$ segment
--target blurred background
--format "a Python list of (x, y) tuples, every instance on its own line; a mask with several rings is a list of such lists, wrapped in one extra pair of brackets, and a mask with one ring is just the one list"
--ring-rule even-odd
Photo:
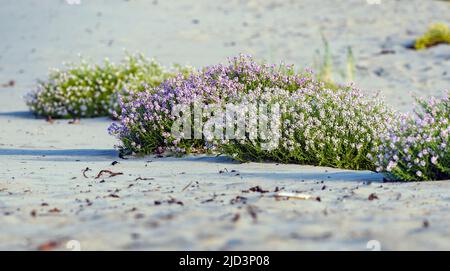
[[(424, 96), (441, 94), (448, 88), (450, 80), (450, 46), (440, 45), (420, 52), (408, 48), (417, 37), (424, 33), (430, 24), (436, 22), (450, 23), (450, 2), (435, 0), (339, 0), (235, 0), (229, 1), (183, 0), (2, 0), (0, 4), (0, 84), (0, 91), (6, 91), (6, 97), (17, 98), (31, 88), (37, 78), (45, 79), (49, 67), (61, 67), (64, 61), (78, 61), (80, 55), (99, 63), (106, 57), (118, 62), (124, 55), (124, 49), (130, 52), (141, 52), (165, 64), (177, 63), (193, 65), (197, 67), (225, 62), (226, 58), (241, 53), (247, 53), (276, 64), (281, 61), (294, 64), (300, 69), (308, 67), (317, 69), (327, 56), (331, 60), (333, 81), (346, 82), (344, 74), (348, 60), (348, 53), (351, 48), (355, 71), (354, 82), (366, 92), (371, 93), (381, 90), (387, 101), (400, 110), (409, 110), (413, 107), (410, 93)], [(14, 106), (3, 100), (0, 107)], [(14, 88), (6, 87), (10, 81), (14, 81)]]

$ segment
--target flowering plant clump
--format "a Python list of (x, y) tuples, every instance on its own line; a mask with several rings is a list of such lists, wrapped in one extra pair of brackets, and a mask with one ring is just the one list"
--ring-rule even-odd
[(186, 78), (179, 76), (169, 79), (152, 91), (140, 92), (130, 91), (130, 96), (122, 98), (121, 105), (120, 125), (114, 123), (109, 129), (110, 133), (117, 136), (122, 142), (121, 150), (125, 153), (138, 153), (147, 154), (157, 152), (170, 151), (185, 153), (209, 150), (210, 145), (205, 143), (204, 138), (188, 138), (180, 139), (173, 136), (171, 132), (171, 128), (176, 118), (171, 112), (175, 105), (191, 105), (195, 102), (203, 105), (203, 109), (208, 110), (211, 104), (222, 104), (233, 101), (251, 90), (259, 88), (280, 88), (289, 91), (295, 91), (313, 80), (310, 75), (300, 75), (295, 73), (293, 66), (283, 64), (277, 65), (261, 64), (254, 61), (250, 56), (240, 55), (229, 60), (227, 65), (222, 64), (208, 67)]
[(70, 64), (63, 70), (56, 69), (50, 70), (48, 81), (39, 81), (36, 88), (25, 97), (26, 102), (32, 112), (37, 115), (56, 118), (72, 118), (87, 117), (110, 116), (120, 109), (118, 101), (118, 93), (127, 94), (122, 90), (126, 87), (132, 87), (137, 90), (143, 90), (146, 85), (153, 87), (158, 85), (165, 80), (179, 73), (188, 74), (191, 69), (176, 65), (169, 69), (165, 68), (155, 61), (146, 58), (142, 55), (128, 55), (119, 65), (115, 65), (107, 60), (101, 65), (91, 64), (84, 60), (79, 64)]
[[(374, 169), (374, 164), (368, 157), (379, 134), (386, 132), (392, 122), (393, 114), (378, 98), (366, 99), (359, 90), (352, 87), (333, 89), (326, 88), (324, 83), (313, 80), (311, 74), (296, 74), (292, 66), (286, 65), (277, 66), (257, 63), (250, 57), (241, 55), (230, 60), (229, 65), (218, 65), (207, 68), (186, 78), (178, 77), (168, 80), (151, 92), (136, 92), (122, 99), (120, 124), (113, 124), (110, 128), (110, 133), (117, 136), (122, 142), (121, 151), (127, 154), (136, 153), (147, 154), (156, 152), (171, 151), (179, 153), (187, 153), (195, 151), (214, 151), (228, 154), (238, 160), (245, 161), (251, 160), (256, 161), (266, 160), (357, 169)], [(231, 105), (237, 106), (233, 116), (243, 116), (243, 123), (248, 129), (243, 132), (244, 137), (226, 137), (223, 131), (206, 134), (205, 127), (212, 116), (211, 112), (222, 112)], [(193, 126), (175, 136), (172, 129), (181, 115), (187, 116), (189, 122), (194, 117)], [(215, 122), (215, 128), (229, 127), (228, 121), (235, 118), (228, 115), (218, 115)], [(268, 125), (268, 134), (262, 135), (261, 129)], [(180, 105), (184, 106), (182, 110), (173, 111)], [(232, 123), (234, 129), (241, 124)], [(196, 122), (206, 124), (196, 126)], [(279, 114), (270, 115), (278, 110)], [(266, 111), (260, 109), (265, 105)]]
[(393, 123), (394, 113), (385, 106), (381, 99), (374, 97), (370, 99), (364, 97), (360, 90), (350, 86), (346, 88), (334, 89), (323, 88), (322, 84), (310, 84), (303, 88), (290, 92), (277, 89), (273, 90), (265, 90), (265, 94), (257, 90), (254, 94), (255, 99), (265, 99), (268, 104), (275, 102), (280, 105), (280, 113), (281, 119), (279, 127), (269, 137), (275, 145), (268, 149), (261, 148), (262, 140), (234, 140), (224, 141), (221, 148), (224, 152), (241, 161), (253, 160), (254, 161), (269, 160), (287, 163), (294, 163), (335, 167), (349, 169), (374, 169), (374, 164), (368, 157), (377, 141), (380, 133), (385, 133)]
[(395, 179), (411, 181), (450, 179), (450, 126), (449, 122), (450, 116), (450, 98), (448, 92), (445, 97), (441, 99), (432, 98), (427, 101), (423, 99), (418, 99), (419, 108), (416, 112), (415, 116), (405, 115), (401, 118), (401, 123), (397, 128), (393, 129), (381, 136), (380, 144), (373, 149), (377, 154), (373, 159), (377, 167), (377, 171), (384, 172), (389, 179)]

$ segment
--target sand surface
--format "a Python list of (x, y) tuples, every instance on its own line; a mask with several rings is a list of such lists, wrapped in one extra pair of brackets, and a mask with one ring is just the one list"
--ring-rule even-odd
[[(311, 66), (316, 49), (322, 49), (320, 31), (329, 38), (337, 68), (344, 68), (346, 47), (352, 46), (357, 66), (356, 81), (368, 94), (380, 90), (390, 105), (402, 111), (412, 110), (411, 93), (422, 95), (440, 95), (450, 83), (450, 47), (442, 45), (420, 52), (404, 48), (432, 22), (450, 22), (450, 5), (442, 1), (397, 1), (381, 0), (381, 5), (370, 5), (365, 1), (226, 1), (82, 1), (80, 5), (69, 5), (63, 1), (3, 1), (0, 7), (0, 86), (13, 79), (16, 85), (0, 87), (0, 250), (10, 250), (48, 248), (65, 250), (68, 240), (77, 240), (83, 250), (111, 250), (118, 249), (149, 250), (161, 249), (256, 250), (346, 250), (367, 250), (367, 244), (380, 244), (382, 250), (408, 249), (415, 250), (450, 249), (450, 182), (404, 183), (383, 183), (380, 174), (304, 166), (254, 163), (239, 164), (225, 157), (143, 158), (119, 159), (113, 145), (119, 143), (105, 131), (111, 121), (107, 118), (85, 119), (75, 125), (63, 120), (49, 123), (28, 113), (22, 97), (33, 85), (37, 78), (45, 78), (49, 67), (60, 67), (62, 61), (77, 60), (78, 52), (97, 62), (107, 56), (114, 60), (121, 59), (123, 48), (156, 57), (165, 64), (175, 62), (197, 66), (224, 62), (227, 57), (242, 52), (272, 61), (284, 60), (300, 67)], [(310, 200), (276, 198), (274, 190), (312, 195)], [(124, 173), (115, 177), (95, 176), (103, 169)], [(249, 191), (257, 185), (264, 191)]]

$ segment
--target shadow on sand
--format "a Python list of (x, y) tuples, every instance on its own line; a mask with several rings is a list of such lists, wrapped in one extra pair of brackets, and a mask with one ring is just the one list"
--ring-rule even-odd
[[(298, 165), (298, 170), (287, 172), (281, 168), (278, 170), (271, 167), (265, 167), (263, 163), (254, 163), (253, 166), (258, 164), (258, 168), (239, 168), (240, 176), (251, 179), (265, 180), (276, 180), (280, 181), (287, 180), (294, 180), (347, 181), (356, 182), (354, 181), (383, 182), (383, 175), (369, 171), (359, 171), (332, 169), (317, 167), (317, 169)], [(119, 160), (118, 151), (111, 149), (76, 149), (54, 150), (24, 149), (0, 149), (0, 156), (32, 156), (31, 160), (60, 161), (66, 161), (78, 158), (84, 162), (94, 161)], [(153, 156), (141, 157), (130, 157), (126, 160), (131, 161), (147, 161), (172, 163), (181, 162), (215, 163), (220, 164), (242, 164), (226, 156), (191, 155), (183, 157), (170, 157), (158, 158)], [(224, 175), (234, 176), (237, 173), (225, 172)], [(210, 172), (198, 173), (207, 176)]]
[(28, 149), (0, 149), (0, 156), (40, 156), (44, 157), (49, 156), (56, 156), (79, 157), (100, 157), (117, 158), (118, 154), (117, 150), (111, 149), (74, 149), (52, 150)]
[(0, 112), (0, 117), (8, 117), (13, 118), (30, 119), (39, 119), (34, 114), (29, 111), (13, 111), (11, 112)]
[[(215, 156), (217, 155), (197, 154), (190, 154), (192, 155), (187, 155), (178, 157), (172, 156), (164, 157), (160, 157), (150, 156), (151, 159), (155, 161), (160, 161), (181, 162), (192, 162), (213, 163), (234, 164), (241, 164), (241, 162), (235, 160), (229, 157), (230, 156), (223, 155)], [(139, 158), (130, 158), (133, 159), (142, 159), (138, 157)]]
[[(242, 177), (261, 180), (261, 179), (274, 180), (299, 180), (297, 181), (305, 180), (336, 181), (365, 182), (383, 182), (383, 175), (375, 172), (364, 170), (347, 170), (322, 167), (314, 167), (301, 165), (289, 164), (290, 171), (286, 171), (281, 164), (279, 169), (269, 166), (277, 163), (262, 162), (260, 163), (252, 163), (252, 167), (239, 169), (239, 173)], [(171, 163), (182, 162), (217, 163), (233, 165), (241, 163), (227, 156), (222, 155), (218, 156), (198, 155), (191, 155), (183, 157), (169, 157), (150, 159), (156, 162), (166, 162), (170, 161)], [(236, 173), (228, 172), (223, 172), (224, 176), (228, 175), (237, 177)], [(299, 168), (291, 171), (293, 167)], [(228, 167), (228, 170), (232, 170), (232, 167)], [(205, 173), (206, 176), (211, 173)], [(201, 175), (203, 173), (197, 173)]]
[(327, 172), (320, 172), (322, 171), (314, 172), (306, 172), (299, 166), (298, 172), (248, 172), (241, 174), (248, 178), (262, 179), (289, 180), (303, 180), (330, 181), (339, 181), (362, 182), (383, 182), (383, 175), (374, 172), (366, 171), (349, 171)]

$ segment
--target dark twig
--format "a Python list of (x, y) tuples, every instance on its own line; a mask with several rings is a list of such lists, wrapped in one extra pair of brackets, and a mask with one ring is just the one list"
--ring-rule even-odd
[(123, 175), (123, 173), (121, 172), (113, 172), (109, 170), (101, 170), (97, 175), (95, 178), (95, 179), (99, 179), (104, 173), (106, 173), (110, 175), (109, 177), (114, 177), (119, 175)]
[(82, 173), (85, 178), (89, 178), (86, 174), (87, 171), (91, 171), (91, 169), (87, 167), (83, 170), (82, 169)]

